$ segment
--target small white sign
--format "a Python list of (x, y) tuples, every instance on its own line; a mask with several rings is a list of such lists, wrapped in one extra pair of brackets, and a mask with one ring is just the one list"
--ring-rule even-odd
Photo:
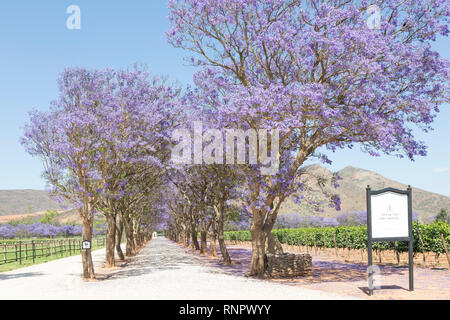
[(91, 242), (89, 241), (82, 241), (82, 249), (91, 249)]
[(153, 239), (156, 239), (157, 237), (157, 232), (154, 232), (152, 236)]
[(407, 237), (409, 236), (408, 221), (408, 194), (400, 194), (388, 191), (388, 192), (376, 195), (371, 195), (371, 214), (372, 234), (372, 238), (384, 238)]

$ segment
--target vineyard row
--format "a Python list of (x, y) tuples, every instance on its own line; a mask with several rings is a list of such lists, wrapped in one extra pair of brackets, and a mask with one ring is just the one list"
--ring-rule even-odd
[[(367, 249), (367, 226), (341, 226), (339, 227), (319, 227), (307, 228), (285, 229), (278, 229), (271, 231), (282, 244), (325, 248)], [(440, 221), (430, 224), (421, 224), (417, 222), (413, 222), (413, 247), (415, 253), (426, 252), (433, 252), (437, 254), (448, 253), (448, 246), (450, 242), (450, 225)], [(408, 251), (408, 246), (407, 242), (374, 242), (372, 246), (374, 250), (394, 250), (400, 252)], [(225, 232), (225, 240), (244, 241), (251, 241), (251, 232), (247, 231), (233, 231)]]

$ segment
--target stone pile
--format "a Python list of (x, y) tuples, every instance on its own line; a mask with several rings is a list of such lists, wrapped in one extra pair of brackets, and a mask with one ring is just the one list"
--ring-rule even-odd
[(299, 254), (292, 254), (288, 253), (278, 254), (270, 254), (269, 252), (266, 256), (266, 270), (271, 277), (278, 278), (294, 277), (310, 275), (312, 272), (312, 259), (311, 255), (307, 253)]

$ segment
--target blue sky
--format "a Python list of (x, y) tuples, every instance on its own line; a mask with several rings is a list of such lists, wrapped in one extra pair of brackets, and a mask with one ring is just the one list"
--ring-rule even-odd
[[(148, 0), (112, 1), (90, 0), (52, 1), (48, 0), (32, 1), (15, 0), (0, 2), (0, 144), (1, 148), (0, 165), (0, 189), (44, 189), (45, 183), (41, 178), (42, 167), (40, 161), (28, 155), (18, 141), (22, 133), (22, 126), (27, 120), (29, 110), (35, 107), (44, 110), (48, 108), (49, 102), (58, 96), (56, 80), (60, 72), (66, 67), (80, 66), (92, 68), (127, 68), (137, 62), (147, 64), (151, 72), (158, 75), (168, 75), (170, 80), (185, 84), (190, 82), (194, 69), (183, 65), (184, 52), (169, 45), (166, 41), (164, 33), (168, 28), (166, 0)], [(419, 133), (419, 137), (429, 145), (428, 157), (419, 158), (413, 163), (408, 160), (386, 156), (374, 158), (355, 149), (337, 152), (330, 157), (334, 162), (330, 169), (337, 170), (349, 165), (375, 171), (389, 178), (423, 189), (450, 196), (450, 105), (443, 105), (434, 126), (436, 131), (426, 134)], [(70, 30), (66, 28), (67, 7), (74, 4), (81, 8), (81, 30)], [(438, 40), (434, 47), (442, 55), (450, 60), (450, 42), (447, 38)]]

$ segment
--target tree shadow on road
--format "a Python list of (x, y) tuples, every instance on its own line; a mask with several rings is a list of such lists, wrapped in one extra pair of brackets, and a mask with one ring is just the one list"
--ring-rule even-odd
[(0, 274), (0, 279), (1, 281), (6, 280), (8, 280), (20, 278), (27, 278), (44, 275), (44, 273), (38, 272), (29, 272), (25, 273), (9, 274)]
[(136, 256), (128, 258), (127, 264), (116, 271), (111, 271), (107, 278), (108, 279), (116, 279), (140, 276), (160, 272), (179, 269), (188, 266), (197, 266), (197, 258), (187, 255), (181, 255), (179, 254), (182, 249), (176, 246), (171, 246), (167, 247), (167, 242), (160, 242), (153, 240), (151, 245), (143, 248)]
[[(311, 274), (312, 275), (292, 278), (272, 278), (272, 280), (286, 284), (298, 285), (300, 283), (308, 284), (328, 282), (346, 282), (350, 281), (355, 282), (367, 279), (367, 265), (362, 263), (353, 263), (337, 261), (332, 261), (324, 260), (313, 257), (313, 270)], [(229, 246), (228, 250), (233, 262), (233, 265), (225, 265), (220, 260), (220, 251), (218, 251), (219, 259), (215, 258), (214, 259), (204, 256), (204, 259), (208, 260), (209, 264), (220, 269), (225, 274), (245, 277), (250, 269), (251, 255), (251, 250), (246, 248)], [(403, 267), (391, 265), (379, 265), (380, 270), (383, 275), (400, 275), (407, 271), (408, 267)]]

